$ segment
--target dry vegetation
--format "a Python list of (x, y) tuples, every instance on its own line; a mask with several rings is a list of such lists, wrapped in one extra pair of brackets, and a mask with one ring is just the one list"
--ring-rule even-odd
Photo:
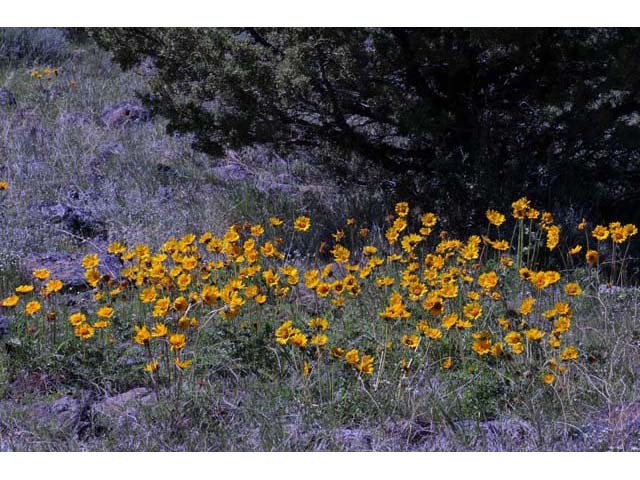
[[(230, 154), (216, 161), (191, 151), (189, 138), (166, 136), (161, 118), (108, 128), (100, 118), (106, 108), (145, 91), (145, 69), (122, 73), (91, 45), (75, 46), (54, 30), (32, 32), (22, 40), (30, 49), (0, 68), (0, 85), (16, 95), (16, 105), (0, 105), (0, 188), (0, 311), (9, 328), (0, 340), (0, 450), (636, 450), (640, 444), (638, 289), (624, 285), (628, 243), (637, 240), (634, 225), (555, 225), (553, 218), (522, 199), (487, 213), (487, 231), (456, 241), (440, 228), (448, 212), (430, 213), (429, 206), (388, 203), (384, 192), (343, 191), (306, 158), (278, 158), (264, 148)], [(50, 272), (26, 267), (51, 252), (79, 253), (85, 289), (70, 293)], [(104, 225), (105, 233), (86, 239), (46, 213), (51, 204), (70, 205)], [(120, 266), (114, 273), (102, 270), (109, 258)], [(5, 32), (0, 47), (20, 43)]]

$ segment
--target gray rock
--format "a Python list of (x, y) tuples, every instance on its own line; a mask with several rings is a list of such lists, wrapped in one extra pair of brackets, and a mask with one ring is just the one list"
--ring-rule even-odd
[(65, 203), (47, 201), (40, 204), (40, 212), (44, 220), (50, 223), (61, 224), (63, 229), (74, 235), (83, 238), (97, 238), (106, 240), (107, 236), (107, 230), (105, 222), (95, 218), (91, 212)]
[(0, 106), (13, 106), (17, 104), (15, 96), (8, 90), (4, 88), (0, 88)]
[(127, 126), (136, 123), (146, 122), (150, 120), (151, 116), (149, 110), (135, 103), (127, 101), (110, 106), (101, 114), (101, 119), (107, 127), (111, 128)]
[(215, 167), (213, 169), (213, 173), (221, 180), (226, 182), (235, 181), (243, 181), (249, 178), (251, 174), (245, 167), (239, 164), (235, 163), (231, 163), (226, 165)]
[(91, 120), (88, 114), (81, 112), (62, 112), (59, 116), (57, 121), (59, 125), (70, 126), (86, 126), (91, 124)]
[[(59, 279), (63, 282), (65, 291), (72, 292), (86, 290), (88, 287), (84, 276), (85, 270), (82, 266), (83, 253), (74, 253), (51, 252), (44, 254), (33, 254), (27, 257), (24, 262), (25, 273), (29, 276), (34, 269), (45, 268), (51, 272), (51, 277)], [(119, 279), (122, 266), (118, 258), (108, 254), (99, 253), (100, 261), (98, 269), (102, 275), (107, 275), (115, 280)]]
[(298, 188), (295, 186), (290, 184), (275, 182), (267, 180), (258, 180), (256, 183), (256, 187), (261, 191), (265, 193), (276, 193), (293, 194), (298, 192)]
[(139, 407), (151, 405), (155, 402), (155, 397), (151, 389), (140, 387), (112, 397), (108, 397), (92, 405), (90, 412), (94, 419), (108, 420), (110, 423), (115, 422), (121, 427), (128, 426), (137, 421)]
[(41, 402), (34, 405), (33, 408), (35, 415), (44, 423), (55, 424), (64, 429), (73, 429), (79, 421), (82, 411), (82, 402), (69, 396), (64, 396), (52, 402)]
[(109, 144), (101, 146), (98, 151), (98, 159), (104, 162), (115, 156), (121, 155), (125, 151), (124, 146), (120, 143), (112, 143), (114, 144)]
[(70, 396), (63, 396), (54, 401), (42, 402), (35, 403), (30, 409), (29, 413), (34, 415), (40, 423), (54, 425), (60, 429), (68, 431), (76, 431), (80, 430), (87, 425), (88, 413), (94, 397), (93, 393), (86, 391), (82, 391), (77, 394), (78, 398)]

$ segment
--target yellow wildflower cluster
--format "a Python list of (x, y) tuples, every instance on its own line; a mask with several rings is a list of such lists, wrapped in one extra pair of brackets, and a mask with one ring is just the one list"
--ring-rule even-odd
[(32, 69), (29, 75), (33, 78), (36, 78), (40, 80), (45, 79), (49, 81), (53, 79), (52, 78), (60, 76), (60, 72), (59, 68), (44, 67), (43, 69)]
[[(155, 380), (174, 377), (190, 367), (196, 357), (196, 340), (205, 327), (267, 336), (276, 353), (285, 356), (306, 379), (326, 364), (342, 365), (366, 379), (397, 371), (403, 374), (437, 364), (446, 370), (461, 368), (467, 361), (485, 361), (537, 369), (543, 382), (551, 386), (581, 354), (571, 343), (574, 303), (584, 290), (580, 283), (554, 270), (544, 269), (534, 262), (539, 252), (561, 256), (561, 231), (550, 213), (537, 210), (523, 197), (512, 204), (512, 216), (516, 221), (513, 234), (502, 233), (508, 218), (496, 210), (487, 210), (488, 233), (455, 240), (446, 232), (434, 233), (439, 219), (432, 211), (415, 216), (406, 201), (396, 204), (383, 232), (385, 243), (369, 239), (370, 229), (350, 219), (323, 244), (317, 264), (290, 256), (286, 238), (307, 234), (313, 225), (310, 217), (300, 216), (287, 222), (273, 216), (264, 224), (233, 224), (218, 236), (209, 231), (166, 240), (157, 250), (146, 244), (128, 245), (113, 241), (106, 250), (123, 262), (121, 271), (104, 274), (99, 254), (88, 254), (81, 260), (87, 285), (93, 289), (94, 305), (67, 315), (75, 336), (82, 340), (105, 337), (115, 323), (125, 327), (144, 356), (144, 369)], [(63, 284), (44, 269), (33, 271), (34, 283), (22, 285), (0, 302), (3, 308), (11, 309), (24, 302), (24, 314), (31, 319), (43, 316)], [(635, 225), (614, 222), (607, 227), (597, 225), (587, 237), (585, 263), (597, 267), (601, 253), (588, 244), (589, 237), (601, 242), (611, 238), (616, 246), (638, 233)], [(524, 221), (538, 233), (527, 235), (539, 243), (524, 246)], [(123, 315), (124, 308), (136, 304), (135, 316)], [(563, 259), (580, 252), (583, 245), (575, 245)], [(392, 360), (402, 369), (384, 368)]]

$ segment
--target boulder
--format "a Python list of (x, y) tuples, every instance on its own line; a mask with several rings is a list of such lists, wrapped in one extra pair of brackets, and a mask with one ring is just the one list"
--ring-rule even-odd
[(139, 406), (150, 405), (155, 402), (155, 397), (152, 390), (142, 387), (133, 389), (121, 394), (105, 398), (99, 402), (93, 404), (90, 410), (91, 417), (98, 420), (106, 420), (111, 424), (115, 423), (122, 427), (130, 425), (137, 420)]
[(0, 106), (13, 106), (17, 104), (15, 96), (8, 90), (4, 88), (0, 88)]
[(48, 401), (38, 402), (29, 407), (27, 414), (32, 415), (37, 418), (39, 423), (56, 427), (67, 432), (76, 432), (80, 431), (88, 425), (88, 416), (89, 410), (94, 398), (94, 393), (87, 391), (79, 391), (73, 396), (65, 395), (53, 401)]
[(105, 162), (112, 158), (123, 154), (125, 150), (124, 146), (120, 143), (113, 143), (100, 146), (97, 153), (97, 159), (103, 162)]
[(70, 233), (83, 239), (90, 238), (97, 238), (106, 240), (107, 236), (107, 231), (105, 222), (96, 218), (91, 212), (65, 203), (47, 201), (40, 204), (40, 212), (44, 220), (50, 223), (61, 224), (63, 229)]
[(252, 175), (243, 165), (236, 163), (230, 163), (225, 165), (215, 167), (212, 169), (214, 174), (221, 180), (225, 182), (242, 181), (246, 180)]
[(138, 104), (129, 101), (125, 101), (111, 106), (104, 110), (101, 116), (101, 119), (107, 127), (111, 128), (122, 127), (136, 123), (147, 122), (151, 119), (150, 111)]
[(57, 121), (59, 125), (68, 126), (86, 126), (92, 123), (89, 115), (83, 112), (62, 112), (59, 116)]
[(54, 424), (65, 430), (73, 430), (79, 422), (82, 412), (82, 402), (69, 396), (64, 396), (52, 402), (41, 402), (33, 405), (34, 412), (43, 424)]
[[(82, 259), (85, 254), (79, 252), (75, 253), (51, 252), (43, 254), (33, 254), (28, 256), (23, 263), (26, 275), (30, 275), (32, 271), (41, 268), (45, 268), (51, 272), (51, 278), (59, 279), (63, 282), (65, 291), (74, 292), (85, 290), (89, 287), (85, 279), (85, 270), (82, 265)], [(98, 269), (102, 275), (109, 275), (112, 279), (116, 280), (120, 278), (120, 271), (122, 267), (120, 261), (117, 257), (104, 253), (99, 253), (100, 261)]]

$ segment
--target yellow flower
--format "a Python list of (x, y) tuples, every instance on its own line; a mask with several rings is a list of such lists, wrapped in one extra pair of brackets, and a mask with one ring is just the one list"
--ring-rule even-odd
[(581, 287), (576, 283), (570, 282), (572, 283), (567, 283), (567, 284), (564, 289), (566, 294), (570, 296), (577, 296), (581, 295), (582, 291)]
[(400, 202), (395, 205), (395, 211), (397, 215), (401, 217), (405, 217), (408, 215), (409, 211), (409, 206), (407, 202)]
[(450, 330), (453, 326), (455, 326), (459, 319), (458, 314), (454, 312), (449, 314), (444, 317), (443, 318), (441, 322), (442, 327), (446, 329), (446, 330)]
[(310, 367), (307, 361), (305, 360), (303, 363), (303, 375), (306, 377), (308, 377), (310, 373)]
[(492, 351), (492, 346), (491, 333), (486, 331), (482, 331), (472, 335), (475, 340), (472, 346), (472, 350), (481, 356), (488, 354)]
[(97, 310), (97, 316), (101, 318), (111, 318), (113, 314), (113, 308), (109, 306), (104, 306)]
[(563, 333), (569, 330), (571, 323), (570, 318), (565, 316), (560, 316), (559, 318), (555, 320), (554, 325), (554, 334)]
[(4, 191), (7, 190), (9, 185), (8, 182), (4, 181), (0, 181), (0, 191)]
[(356, 367), (361, 373), (368, 374), (372, 374), (374, 369), (373, 364), (374, 358), (370, 355), (364, 355), (361, 361)]
[(192, 364), (193, 360), (192, 359), (183, 361), (179, 358), (175, 358), (175, 365), (181, 370), (185, 370), (189, 368)]
[(505, 216), (497, 211), (495, 210), (490, 209), (486, 211), (486, 217), (490, 223), (491, 224), (499, 227), (505, 220)]
[(434, 213), (428, 212), (421, 216), (421, 222), (424, 227), (432, 228), (436, 225), (437, 221), (437, 217)]
[(422, 241), (423, 237), (419, 235), (415, 234), (408, 234), (403, 237), (401, 243), (402, 248), (405, 252), (410, 253), (415, 249), (416, 245)]
[(599, 259), (599, 255), (597, 251), (595, 250), (588, 250), (585, 256), (586, 260), (589, 265), (594, 265), (598, 263)]
[(139, 328), (136, 324), (135, 329), (136, 334), (134, 337), (134, 341), (140, 345), (144, 345), (150, 341), (151, 335), (149, 331), (148, 330), (146, 324)]
[(638, 228), (633, 224), (625, 224), (623, 228), (625, 233), (628, 237), (631, 236), (635, 236), (638, 232)]
[(578, 225), (578, 230), (583, 231), (586, 226), (587, 222), (585, 218), (583, 218), (581, 222)]
[(607, 239), (609, 236), (609, 231), (606, 227), (601, 225), (597, 225), (593, 230), (591, 235), (599, 241), (602, 241)]
[(100, 261), (98, 254), (89, 254), (85, 256), (84, 257), (82, 261), (82, 265), (85, 269), (89, 269), (97, 267), (99, 265)]
[(183, 316), (178, 319), (177, 325), (180, 330), (186, 330), (189, 326), (191, 322), (190, 318), (186, 316)]
[(93, 327), (98, 329), (107, 328), (110, 324), (110, 322), (106, 320), (100, 320), (93, 323)]
[(530, 201), (525, 197), (523, 197), (512, 203), (512, 216), (516, 219), (523, 219), (527, 213), (530, 207)]
[(487, 273), (481, 274), (478, 279), (478, 284), (485, 289), (489, 289), (493, 288), (497, 285), (498, 281), (498, 277), (496, 272), (492, 271)]
[(45, 286), (45, 292), (47, 295), (53, 293), (60, 291), (63, 287), (63, 283), (61, 280), (55, 279), (51, 279), (53, 280), (49, 280)]
[(331, 290), (331, 284), (324, 282), (320, 282), (316, 287), (316, 292), (318, 296), (323, 297), (327, 297), (329, 294)]
[(336, 262), (340, 264), (347, 263), (349, 260), (350, 255), (350, 251), (346, 248), (338, 244), (336, 244), (331, 251), (333, 255)]
[(569, 305), (565, 302), (558, 302), (554, 305), (554, 309), (559, 315), (564, 316), (571, 317), (572, 315), (572, 311)]
[(547, 373), (543, 375), (543, 382), (548, 385), (550, 385), (554, 383), (555, 379), (555, 375), (552, 373)]
[(452, 366), (453, 361), (451, 357), (447, 357), (442, 360), (442, 368), (445, 369), (450, 369)]
[(578, 357), (578, 352), (575, 347), (571, 346), (569, 346), (564, 349), (560, 356), (560, 359), (564, 361), (573, 360), (577, 359)]
[(328, 341), (328, 337), (326, 335), (322, 334), (318, 334), (311, 337), (310, 341), (311, 345), (317, 346), (318, 347), (322, 347), (326, 345)]
[(504, 338), (505, 342), (509, 345), (511, 346), (521, 342), (522, 341), (522, 337), (520, 333), (516, 332), (509, 332)]
[(345, 353), (344, 349), (343, 349), (339, 347), (332, 347), (330, 351), (332, 357), (335, 358), (340, 358), (344, 357)]
[(35, 301), (31, 301), (26, 305), (25, 310), (26, 313), (31, 316), (38, 312), (41, 308), (41, 304), (37, 301), (33, 300)]
[(546, 245), (549, 250), (554, 250), (559, 243), (560, 227), (555, 225), (550, 227), (547, 233)]
[(7, 308), (14, 307), (18, 304), (20, 298), (16, 295), (11, 295), (3, 300), (2, 302), (2, 306)]
[(307, 337), (303, 332), (298, 332), (294, 334), (289, 338), (289, 343), (290, 343), (301, 348), (306, 348), (308, 341)]
[(69, 320), (72, 326), (78, 326), (85, 322), (86, 321), (86, 317), (83, 313), (77, 312), (70, 315)]
[(560, 273), (556, 271), (545, 271), (544, 273), (546, 285), (552, 285), (559, 281), (561, 277)]
[(175, 333), (169, 336), (169, 341), (170, 347), (172, 352), (176, 352), (180, 350), (185, 346), (186, 342), (186, 338), (184, 334)]
[(92, 288), (97, 286), (97, 285), (100, 280), (101, 276), (97, 268), (93, 268), (86, 271), (85, 271), (84, 275), (87, 282)]
[(275, 227), (279, 226), (283, 224), (283, 220), (277, 217), (270, 217), (269, 222), (271, 226)]
[(16, 293), (19, 293), (24, 294), (32, 292), (34, 290), (34, 286), (30, 285), (21, 285), (15, 288)]
[(404, 334), (402, 338), (402, 344), (412, 349), (416, 349), (418, 347), (419, 343), (419, 337), (416, 335), (408, 335)]
[(295, 230), (305, 232), (309, 230), (311, 222), (309, 217), (304, 216), (300, 216), (295, 219), (294, 224), (294, 228)]
[(527, 297), (529, 298), (524, 299), (521, 304), (518, 311), (523, 315), (525, 315), (525, 316), (530, 314), (533, 308), (534, 302), (535, 304), (535, 299), (531, 297)]
[(123, 253), (126, 251), (126, 247), (119, 242), (115, 242), (111, 243), (108, 247), (107, 252), (113, 255), (118, 255)]
[(532, 328), (525, 331), (525, 335), (528, 340), (533, 341), (538, 341), (542, 339), (545, 334), (541, 331), (535, 328)]
[(163, 337), (167, 335), (168, 334), (168, 330), (165, 324), (163, 323), (156, 323), (152, 329), (151, 332), (151, 336), (155, 338), (159, 337)]
[(83, 340), (86, 340), (94, 336), (95, 332), (95, 329), (91, 326), (87, 324), (81, 324), (76, 327), (75, 327), (74, 331), (75, 335)]
[(179, 312), (183, 312), (187, 309), (188, 305), (188, 301), (184, 296), (180, 296), (175, 299), (173, 303), (173, 309)]
[(549, 338), (549, 345), (553, 348), (559, 348), (561, 344), (561, 342), (559, 336), (552, 334)]
[(582, 250), (582, 246), (581, 245), (577, 245), (568, 251), (569, 255), (574, 255), (578, 253)]
[(152, 314), (153, 317), (162, 317), (166, 315), (169, 309), (170, 301), (168, 297), (164, 297), (156, 301)]
[(351, 350), (345, 354), (345, 360), (348, 364), (354, 366), (360, 363), (359, 351), (357, 349), (353, 349)]
[(191, 270), (193, 269), (197, 266), (198, 262), (197, 258), (193, 256), (188, 256), (183, 258), (181, 263), (183, 268), (187, 270)]
[(139, 299), (144, 303), (150, 303), (155, 301), (157, 296), (157, 295), (156, 291), (154, 287), (148, 287), (143, 290), (140, 294)]
[(500, 257), (500, 264), (506, 268), (510, 268), (513, 264), (513, 260), (511, 257), (504, 255)]
[(475, 320), (479, 318), (482, 314), (482, 306), (476, 302), (466, 304), (463, 308), (463, 312), (466, 318), (470, 320)]
[(291, 320), (287, 320), (276, 330), (275, 335), (277, 343), (284, 345), (288, 344), (289, 338), (298, 330), (293, 328), (293, 324)]
[(257, 237), (261, 236), (264, 232), (264, 228), (260, 224), (256, 224), (256, 225), (251, 226), (250, 231), (251, 235), (255, 237)]
[(325, 331), (328, 329), (329, 323), (326, 319), (319, 317), (318, 317), (309, 321), (309, 328), (314, 329), (322, 329), (320, 330)]
[(150, 373), (158, 370), (159, 366), (158, 361), (155, 359), (153, 359), (153, 360), (145, 365), (144, 370), (146, 372)]
[(183, 273), (178, 276), (177, 280), (177, 284), (180, 291), (183, 291), (187, 289), (190, 284), (192, 280), (192, 276), (187, 273)]

